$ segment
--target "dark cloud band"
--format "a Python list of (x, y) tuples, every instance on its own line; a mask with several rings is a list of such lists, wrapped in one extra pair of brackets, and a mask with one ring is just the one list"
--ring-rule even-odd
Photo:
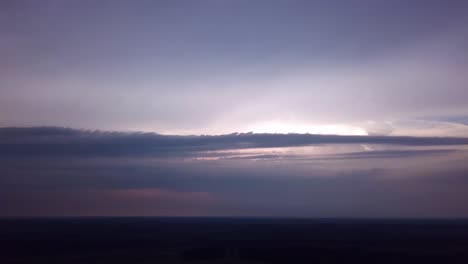
[(195, 152), (217, 150), (259, 148), (288, 147), (327, 144), (378, 144), (420, 146), (441, 146), (468, 145), (468, 138), (438, 137), (412, 137), (390, 136), (346, 136), (303, 134), (267, 134), (239, 133), (211, 136), (183, 136), (163, 135), (152, 133), (130, 132), (112, 132), (81, 130), (53, 127), (9, 128), (0, 128), (0, 156), (33, 156), (37, 155), (50, 156), (171, 156), (184, 155)]

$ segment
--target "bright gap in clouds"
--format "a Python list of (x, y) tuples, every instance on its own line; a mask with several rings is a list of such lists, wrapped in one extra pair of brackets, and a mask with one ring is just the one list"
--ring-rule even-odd
[(248, 132), (261, 133), (283, 133), (281, 134), (291, 133), (306, 134), (304, 133), (315, 134), (340, 135), (368, 135), (367, 131), (362, 128), (358, 127), (341, 124), (319, 125), (303, 124), (284, 122), (270, 121), (272, 122), (263, 122), (254, 124), (248, 127), (247, 130)]

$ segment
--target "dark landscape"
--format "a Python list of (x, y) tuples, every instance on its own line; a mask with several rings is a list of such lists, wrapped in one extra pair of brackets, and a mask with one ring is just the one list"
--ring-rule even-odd
[(237, 218), (135, 218), (54, 218), (32, 219), (5, 219), (0, 221), (1, 263), (468, 263), (468, 220), (433, 220), (305, 219)]

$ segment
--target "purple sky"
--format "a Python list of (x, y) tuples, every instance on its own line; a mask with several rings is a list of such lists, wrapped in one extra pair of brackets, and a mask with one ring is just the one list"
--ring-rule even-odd
[[(468, 115), (467, 61), (468, 31), (468, 4), (464, 1), (386, 1), (382, 0), (342, 1), (208, 1), (1, 1), (0, 87), (0, 126), (64, 126), (90, 129), (148, 131), (170, 134), (206, 134), (274, 130), (270, 132), (303, 132), (321, 125), (343, 125), (361, 128), (365, 130), (392, 131), (397, 134), (412, 134), (423, 125), (415, 121), (434, 122), (426, 117), (447, 118)], [(450, 128), (454, 135), (466, 135), (466, 130), (451, 124), (436, 122), (441, 129)], [(434, 129), (434, 134), (447, 134)]]
[[(204, 215), (346, 217), (468, 217), (467, 185), (468, 83), (468, 2), (452, 0), (360, 0), (280, 0), (122, 1), (118, 0), (98, 1), (7, 1), (0, 1), (0, 216), (69, 215)], [(264, 135), (260, 133), (335, 134), (339, 137), (288, 135)]]

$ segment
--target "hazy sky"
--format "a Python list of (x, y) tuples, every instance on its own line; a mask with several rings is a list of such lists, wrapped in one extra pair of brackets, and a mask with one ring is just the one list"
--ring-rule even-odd
[(312, 217), (468, 217), (468, 21), (468, 1), (444, 0), (268, 0), (131, 1), (3, 0), (0, 4), (0, 216), (152, 215), (159, 216), (289, 216)]
[[(468, 117), (468, 50), (468, 4), (464, 1), (389, 1), (385, 0), (339, 1), (335, 0), (305, 1), (247, 1), (241, 0), (161, 1), (2, 1), (0, 11), (0, 90), (0, 126), (36, 126), (41, 125), (112, 130), (152, 131), (168, 134), (209, 134), (253, 131), (266, 132), (318, 132), (348, 134), (362, 134), (366, 132), (392, 132), (398, 134), (412, 134), (422, 126), (436, 127), (434, 134), (446, 135), (448, 129), (455, 135), (468, 135), (466, 129), (453, 122), (440, 124), (440, 118)], [(316, 128), (316, 126), (343, 126), (339, 129)]]

